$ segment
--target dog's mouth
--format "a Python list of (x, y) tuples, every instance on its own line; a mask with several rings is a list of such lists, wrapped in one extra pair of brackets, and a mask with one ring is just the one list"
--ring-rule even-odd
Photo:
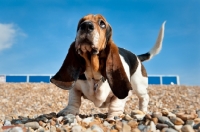
[(75, 47), (76, 45), (76, 51), (79, 53), (77, 54), (82, 54), (88, 52), (92, 54), (98, 54), (99, 53), (98, 48), (96, 48), (92, 41), (86, 37), (84, 38), (82, 38), (78, 40), (77, 39), (75, 43), (76, 43)]

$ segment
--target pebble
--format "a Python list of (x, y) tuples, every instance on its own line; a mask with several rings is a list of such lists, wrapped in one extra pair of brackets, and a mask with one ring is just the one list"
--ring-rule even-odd
[(175, 130), (176, 130), (180, 131), (183, 126), (184, 125), (176, 125), (174, 126)]
[[(23, 127), (18, 126), (14, 125), (10, 125), (12, 126), (5, 126), (1, 127), (2, 131), (5, 132), (16, 132), (20, 131), (21, 132), (26, 131), (27, 130)], [(17, 131), (17, 130), (18, 130), (19, 131)]]
[(163, 116), (168, 116), (169, 112), (165, 107), (164, 110), (163, 108), (161, 112)]
[(169, 112), (167, 116), (170, 118), (172, 117), (176, 117), (176, 115), (171, 112)]
[(132, 117), (127, 114), (126, 114), (124, 118), (125, 120), (129, 121), (133, 119)]
[(24, 132), (23, 128), (19, 127), (15, 127), (11, 129), (10, 128), (9, 132)]
[(162, 116), (162, 113), (161, 112), (156, 111), (152, 113), (152, 117), (155, 118), (159, 118), (157, 117)]
[(11, 125), (11, 121), (7, 120), (4, 121), (4, 126), (10, 126)]
[(199, 119), (200, 117), (200, 110), (197, 110), (197, 113)]
[(193, 120), (198, 117), (197, 116), (196, 114), (190, 114), (192, 115), (188, 114), (180, 114), (182, 115), (177, 115), (177, 117), (178, 117), (185, 121), (189, 120)]
[(136, 115), (144, 115), (146, 114), (142, 111), (138, 110), (132, 110), (131, 112), (131, 116)]
[(152, 118), (152, 120), (156, 125), (158, 122), (158, 118)]
[(140, 124), (139, 126), (138, 124), (138, 128), (140, 131), (144, 131), (144, 130), (146, 126), (147, 125)]
[(90, 123), (93, 121), (94, 117), (88, 117), (82, 120), (82, 126), (86, 128), (89, 127)]
[(122, 128), (122, 122), (118, 121), (117, 121), (115, 125), (115, 127), (119, 132)]
[(170, 121), (175, 125), (183, 125), (184, 123), (184, 122), (181, 118), (175, 117), (170, 117)]
[(134, 118), (138, 120), (143, 120), (145, 116), (146, 115), (134, 115)]
[(200, 127), (200, 123), (196, 124), (192, 127), (195, 129), (199, 129)]
[(74, 122), (75, 116), (76, 115), (70, 114), (69, 114), (63, 117), (65, 118), (63, 118), (64, 124), (70, 123), (68, 124), (70, 124)]
[(82, 130), (82, 126), (78, 125), (74, 125), (71, 130), (73, 131), (71, 132), (81, 132)]
[(160, 122), (166, 124), (170, 127), (174, 127), (174, 124), (170, 121), (168, 117), (163, 116), (159, 116), (158, 119)]
[(34, 130), (33, 129), (29, 127), (27, 130), (27, 132), (34, 132)]
[(37, 131), (40, 132), (44, 132), (46, 130), (41, 126), (40, 126)]
[(29, 127), (33, 129), (38, 129), (39, 127), (40, 126), (38, 122), (29, 122), (25, 124), (25, 127)]
[(102, 128), (98, 126), (98, 125), (94, 125), (90, 127), (92, 131), (97, 132), (105, 132), (101, 129)]
[(195, 132), (191, 126), (192, 125), (184, 125), (181, 129), (182, 132)]
[(156, 126), (152, 120), (150, 123), (150, 131), (152, 132), (156, 131)]
[(162, 130), (164, 128), (168, 128), (168, 126), (169, 125), (165, 124), (158, 123), (156, 126), (157, 129)]
[(130, 132), (131, 131), (131, 127), (126, 123), (123, 123), (122, 131), (125, 132)]
[(106, 128), (107, 127), (110, 125), (107, 121), (104, 121), (103, 124)]
[(194, 120), (187, 120), (186, 123), (186, 125), (191, 125), (193, 128), (194, 124)]
[(196, 124), (200, 123), (200, 118), (195, 118), (194, 120), (195, 124)]
[(128, 125), (132, 128), (137, 128), (138, 126), (138, 125), (137, 121), (134, 120), (130, 120), (128, 123)]
[[(107, 114), (85, 115), (77, 115), (69, 114), (65, 116), (55, 117), (55, 113), (46, 114), (39, 116), (35, 116), (35, 118), (23, 117), (21, 116), (17, 118), (12, 118), (8, 116), (7, 118), (2, 118), (0, 121), (0, 131), (11, 132), (21, 131), (23, 132), (27, 131), (28, 132), (63, 132), (67, 131), (78, 132), (102, 132), (106, 131), (115, 132), (175, 132), (179, 131), (184, 132), (200, 132), (200, 118), (196, 116), (198, 116), (198, 111), (175, 112), (171, 112), (166, 109), (162, 109), (161, 112), (156, 111), (151, 113), (145, 114), (138, 110), (132, 110), (130, 116), (127, 112), (124, 116), (120, 118), (116, 117), (111, 121), (107, 119)], [(139, 115), (140, 117), (135, 118)]]
[[(56, 132), (57, 130), (58, 129), (54, 126), (50, 126), (50, 132)], [(62, 132), (62, 129), (61, 130)], [(46, 132), (46, 131), (45, 130), (45, 132)]]
[(177, 131), (171, 128), (164, 128), (164, 130), (163, 128), (161, 132), (177, 132)]
[(150, 114), (146, 114), (145, 117), (147, 119), (152, 120), (152, 118)]

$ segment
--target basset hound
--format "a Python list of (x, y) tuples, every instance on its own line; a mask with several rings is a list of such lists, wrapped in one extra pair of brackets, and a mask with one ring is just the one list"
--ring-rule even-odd
[(139, 109), (147, 113), (149, 98), (147, 90), (148, 84), (148, 79), (146, 71), (142, 63), (141, 62), (151, 59), (154, 55), (159, 53), (161, 49), (164, 33), (165, 21), (162, 25), (156, 42), (153, 48), (148, 52), (144, 54), (137, 55), (125, 49), (116, 46), (112, 39), (112, 29), (110, 25), (102, 15), (94, 15), (90, 14), (81, 18), (78, 24), (76, 37), (74, 42), (71, 44), (66, 57), (61, 67), (57, 73), (51, 78), (51, 82), (62, 89), (69, 90), (69, 99), (68, 106), (62, 110), (58, 114), (59, 116), (63, 115), (72, 114), (78, 114), (81, 103), (81, 96), (93, 102), (96, 107), (104, 108), (107, 107), (108, 109), (108, 119), (112, 119), (114, 116), (118, 116), (123, 114), (126, 101), (128, 96), (134, 93), (138, 96), (139, 100)]

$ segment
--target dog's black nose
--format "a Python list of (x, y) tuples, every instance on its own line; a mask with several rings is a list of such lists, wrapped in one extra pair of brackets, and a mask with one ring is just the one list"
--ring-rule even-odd
[(94, 26), (92, 22), (86, 21), (88, 22), (85, 22), (81, 23), (80, 28), (82, 31), (91, 32), (94, 30)]

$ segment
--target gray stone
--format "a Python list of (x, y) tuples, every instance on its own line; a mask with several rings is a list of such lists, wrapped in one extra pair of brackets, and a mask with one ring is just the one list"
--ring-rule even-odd
[(139, 126), (138, 124), (138, 128), (141, 132), (142, 131), (144, 130), (146, 126), (142, 124), (140, 124)]
[(194, 124), (194, 120), (187, 120), (186, 123), (186, 125), (191, 125), (193, 128)]
[(44, 128), (40, 126), (37, 131), (38, 132), (45, 132)]
[(25, 124), (25, 127), (30, 127), (35, 130), (36, 129), (38, 129), (40, 127), (38, 122), (29, 122)]
[(200, 118), (200, 110), (197, 110), (198, 118)]
[(164, 132), (179, 132), (171, 128), (165, 128), (161, 131)]
[(200, 127), (200, 123), (196, 124), (192, 127), (195, 129), (198, 129)]
[(8, 120), (5, 120), (4, 122), (4, 126), (10, 126), (11, 124), (12, 123)]
[[(92, 125), (91, 128), (92, 131), (99, 132), (103, 132), (103, 130), (97, 125)], [(78, 132), (78, 131), (77, 130), (77, 132)]]
[(174, 127), (174, 124), (170, 121), (168, 117), (163, 116), (159, 116), (158, 119), (160, 122), (166, 124), (170, 127)]
[(13, 127), (11, 130), (10, 128), (8, 132), (23, 132), (23, 129), (20, 127)]
[(168, 125), (166, 124), (157, 123), (156, 126), (157, 129), (162, 130), (164, 128), (168, 128)]
[(70, 123), (68, 124), (70, 124), (74, 122), (75, 116), (76, 115), (71, 114), (67, 114), (69, 115), (64, 116), (63, 121), (64, 119), (64, 124)]
[(73, 132), (81, 132), (82, 130), (82, 126), (78, 125), (74, 125), (71, 130)]

